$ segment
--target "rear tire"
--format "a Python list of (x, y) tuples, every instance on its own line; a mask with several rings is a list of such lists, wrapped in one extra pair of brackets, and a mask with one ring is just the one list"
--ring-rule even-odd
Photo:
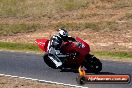
[(50, 67), (54, 69), (57, 69), (55, 65), (52, 61), (48, 56), (48, 53), (45, 53), (43, 57), (44, 62)]
[(91, 55), (87, 55), (84, 62), (84, 67), (90, 72), (95, 73), (99, 73), (102, 69), (102, 64), (99, 59), (98, 60), (95, 56)]

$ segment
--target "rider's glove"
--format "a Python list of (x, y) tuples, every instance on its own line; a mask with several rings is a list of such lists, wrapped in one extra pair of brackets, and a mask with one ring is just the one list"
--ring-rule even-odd
[(80, 42), (76, 42), (76, 46), (79, 48), (81, 48), (82, 44)]

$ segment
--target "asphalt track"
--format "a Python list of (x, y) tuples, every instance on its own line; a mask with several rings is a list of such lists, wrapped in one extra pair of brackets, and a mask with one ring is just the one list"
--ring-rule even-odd
[[(38, 54), (27, 53), (17, 52), (4, 51), (0, 51), (0, 74), (7, 74), (11, 75), (20, 76), (28, 77), (36, 79), (44, 80), (56, 82), (68, 84), (77, 85), (76, 80), (77, 73), (71, 72), (73, 71), (68, 71), (60, 72), (60, 70), (55, 70), (50, 68), (46, 65), (43, 62), (42, 55)], [(124, 62), (110, 61), (102, 60), (103, 68), (102, 73), (113, 73), (118, 74), (122, 73), (124, 74), (128, 74), (132, 75), (132, 62)], [(87, 83), (89, 84), (82, 85), (89, 88), (132, 88), (132, 83), (126, 84), (99, 84), (91, 83), (93, 84)]]

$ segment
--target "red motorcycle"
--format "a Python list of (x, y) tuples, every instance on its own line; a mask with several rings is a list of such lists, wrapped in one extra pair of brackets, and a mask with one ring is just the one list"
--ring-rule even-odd
[[(81, 39), (77, 37), (75, 38), (76, 42), (68, 41), (69, 42), (64, 42), (63, 46), (62, 47), (63, 52), (66, 53), (73, 54), (65, 59), (64, 58), (60, 60), (64, 60), (63, 67), (64, 68), (78, 69), (80, 65), (81, 66), (84, 66), (89, 72), (96, 73), (100, 72), (102, 69), (102, 64), (99, 59), (98, 59), (93, 55), (89, 54), (90, 50), (90, 48), (88, 44)], [(44, 38), (40, 39), (36, 39), (35, 42), (39, 48), (45, 52), (46, 52), (43, 57), (44, 61), (49, 67), (54, 68), (55, 68), (55, 66), (51, 60), (49, 59), (47, 51), (48, 44), (49, 40)]]

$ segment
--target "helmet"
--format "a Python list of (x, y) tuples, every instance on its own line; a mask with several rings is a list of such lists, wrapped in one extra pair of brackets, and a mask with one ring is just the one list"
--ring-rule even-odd
[(68, 33), (64, 28), (60, 28), (59, 30), (59, 34), (63, 41), (67, 41), (68, 39)]

